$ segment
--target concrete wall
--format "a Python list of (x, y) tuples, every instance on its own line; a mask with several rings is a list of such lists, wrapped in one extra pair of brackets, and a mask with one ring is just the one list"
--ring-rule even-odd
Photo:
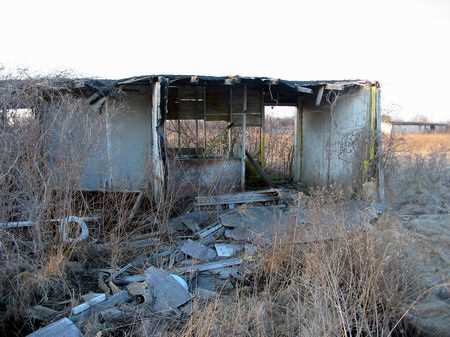
[(361, 183), (362, 161), (365, 157), (365, 149), (364, 145), (368, 139), (370, 91), (368, 87), (354, 89), (349, 93), (339, 96), (333, 114), (329, 104), (323, 105), (319, 108), (310, 104), (303, 106), (303, 148), (301, 180), (308, 185), (325, 185), (334, 184), (344, 186), (348, 188), (359, 188)]
[[(144, 88), (139, 92), (131, 92), (126, 95), (123, 100), (118, 103), (108, 101), (105, 112), (107, 120), (106, 133), (107, 146), (106, 151), (106, 157), (108, 160), (108, 166), (104, 173), (100, 175), (99, 179), (86, 179), (86, 186), (84, 187), (97, 189), (102, 178), (109, 182), (110, 189), (124, 191), (122, 190), (134, 191), (143, 189), (149, 186), (149, 166), (151, 143), (151, 92), (150, 88)], [(96, 161), (97, 154), (92, 152), (92, 160)], [(86, 178), (89, 171), (91, 171), (87, 165)]]
[[(78, 165), (79, 190), (139, 191), (149, 186), (150, 176), (151, 126), (151, 87), (141, 87), (138, 92), (129, 92), (119, 100), (108, 97), (100, 114), (97, 107), (89, 106), (85, 99), (83, 106), (68, 120), (63, 121), (50, 111), (45, 120), (45, 125), (51, 132), (50, 140), (48, 145), (50, 160), (55, 176), (52, 183), (57, 188), (61, 188), (65, 182), (65, 167), (70, 167), (65, 161), (70, 160), (73, 165)], [(62, 144), (62, 139), (69, 144)]]
[(219, 194), (234, 191), (239, 187), (240, 179), (240, 160), (232, 159), (183, 159), (173, 160), (169, 160), (168, 188), (169, 192), (177, 196), (190, 196), (200, 194)]

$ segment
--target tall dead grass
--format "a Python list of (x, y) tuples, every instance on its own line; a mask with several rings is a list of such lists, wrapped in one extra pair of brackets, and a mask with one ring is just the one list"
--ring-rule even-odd
[[(311, 336), (407, 336), (407, 331), (403, 323), (402, 318), (409, 305), (415, 298), (415, 278), (406, 256), (407, 238), (402, 236), (391, 223), (390, 219), (386, 219), (381, 231), (375, 228), (355, 230), (350, 232), (338, 225), (335, 229), (338, 239), (321, 241), (305, 244), (299, 243), (298, 235), (282, 235), (268, 248), (262, 251), (254, 261), (257, 271), (251, 279), (252, 286), (250, 291), (246, 288), (238, 288), (234, 296), (226, 300), (213, 301), (207, 306), (200, 305), (184, 327), (181, 336), (185, 337), (236, 336)], [(308, 201), (325, 206), (328, 204), (326, 196), (316, 196)], [(336, 204), (328, 198), (331, 207)]]
[[(48, 121), (42, 130), (41, 115), (49, 107), (41, 103), (42, 91), (35, 92), (38, 82), (50, 88), (54, 80), (44, 78), (21, 81), (19, 86), (13, 80), (1, 89), (0, 111), (9, 113), (0, 128), (0, 140), (4, 150), (0, 154), (0, 221), (33, 220), (33, 232), (24, 229), (0, 230), (0, 336), (22, 336), (38, 327), (27, 312), (35, 304), (44, 304), (64, 315), (87, 291), (99, 291), (97, 281), (84, 277), (87, 271), (98, 268), (115, 270), (135, 257), (123, 244), (135, 234), (156, 232), (157, 238), (166, 242), (171, 239), (164, 227), (177, 201), (175, 193), (157, 204), (147, 205), (148, 212), (141, 214), (130, 223), (130, 212), (136, 196), (107, 194), (95, 196), (96, 201), (89, 200), (87, 195), (75, 192), (81, 173), (82, 154), (97, 143), (95, 138), (86, 137), (85, 143), (73, 142), (72, 131), (81, 127), (87, 131), (86, 136), (95, 135), (100, 128), (97, 124), (82, 124), (79, 115), (86, 110), (83, 102), (65, 95), (63, 90), (45, 93), (54, 103), (55, 120)], [(266, 248), (250, 263), (253, 273), (237, 289), (233, 297), (218, 299), (207, 305), (197, 302), (193, 314), (182, 326), (176, 325), (175, 336), (347, 336), (390, 336), (401, 332), (398, 323), (410, 299), (413, 279), (404, 256), (401, 237), (371, 230), (362, 230), (350, 233), (342, 229), (338, 239), (306, 244), (297, 243), (294, 236), (285, 235), (278, 238), (271, 247)], [(67, 244), (58, 239), (56, 225), (48, 220), (73, 215), (76, 209), (80, 215), (98, 215), (102, 220), (91, 235), (95, 245), (87, 243)], [(118, 327), (116, 333), (150, 335), (148, 326), (135, 330), (138, 320), (128, 327)], [(55, 146), (59, 146), (61, 156), (52, 161), (42, 145), (50, 141)], [(336, 201), (324, 195), (315, 195), (311, 201), (317, 201), (316, 207), (326, 207)], [(33, 107), (31, 119), (15, 113), (24, 106)], [(275, 157), (280, 147), (290, 148), (270, 140), (270, 148)], [(64, 182), (64, 188), (55, 193), (51, 187), (55, 181)], [(52, 134), (54, 123), (58, 123), (61, 134)], [(282, 154), (285, 167), (289, 161), (287, 151)]]
[[(140, 253), (122, 245), (133, 235), (155, 231), (161, 223), (165, 223), (174, 204), (174, 196), (169, 196), (159, 204), (142, 205), (145, 211), (130, 219), (131, 211), (136, 198), (135, 194), (96, 193), (92, 194), (78, 192), (84, 155), (98, 149), (104, 129), (104, 115), (92, 110), (85, 100), (68, 93), (71, 80), (64, 74), (41, 77), (32, 77), (25, 73), (18, 76), (0, 73), (0, 176), (0, 222), (23, 221), (30, 220), (33, 224), (31, 228), (0, 230), (0, 336), (22, 336), (36, 329), (39, 323), (31, 319), (29, 309), (39, 303), (55, 310), (61, 316), (70, 310), (71, 305), (80, 301), (80, 296), (90, 291), (99, 291), (97, 281), (88, 271), (93, 268), (104, 268), (114, 270)], [(97, 217), (101, 220), (90, 228), (90, 242), (65, 243), (61, 240), (57, 223), (51, 219), (61, 219), (70, 215)], [(112, 113), (121, 106), (120, 98), (115, 106), (109, 107)], [(89, 118), (91, 113), (96, 118)]]
[(424, 155), (434, 153), (441, 153), (450, 152), (450, 132), (445, 133), (433, 133), (411, 134), (403, 134), (394, 136), (394, 144), (396, 152), (404, 152), (411, 153), (420, 154)]

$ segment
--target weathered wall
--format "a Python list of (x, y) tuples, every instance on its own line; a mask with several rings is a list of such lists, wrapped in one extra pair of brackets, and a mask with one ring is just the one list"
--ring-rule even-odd
[(318, 107), (307, 105), (303, 107), (303, 148), (301, 180), (308, 185), (324, 185), (335, 184), (349, 187), (358, 188), (361, 182), (361, 167), (365, 154), (364, 144), (367, 143), (368, 137), (370, 91), (368, 87), (354, 89), (348, 93), (339, 97), (333, 112), (328, 104)]
[(228, 159), (184, 159), (179, 160), (169, 160), (168, 190), (179, 197), (184, 196), (200, 194), (218, 194), (232, 191), (238, 188), (240, 180), (240, 160)]
[(108, 102), (105, 112), (109, 121), (109, 127), (106, 128), (106, 138), (110, 140), (110, 149), (107, 148), (107, 156), (109, 163), (109, 177), (111, 181), (111, 188), (114, 190), (137, 190), (148, 187), (149, 171), (149, 161), (151, 138), (151, 93), (150, 88), (142, 88), (140, 92), (129, 92), (124, 98), (116, 107), (113, 102)]
[[(55, 123), (49, 128), (52, 133), (49, 145), (49, 151), (53, 168), (58, 166), (63, 156), (69, 157), (73, 156), (70, 152), (77, 153), (76, 164), (80, 166), (79, 179), (79, 190), (137, 191), (147, 187), (150, 179), (149, 161), (151, 138), (151, 87), (142, 87), (135, 91), (129, 92), (120, 99), (108, 98), (100, 113), (95, 107), (90, 106), (86, 103), (84, 108), (75, 115), (72, 122), (77, 123), (76, 127), (70, 126), (70, 139), (67, 135), (66, 128), (68, 123)], [(54, 182), (55, 187), (60, 187), (65, 182), (58, 177)], [(46, 117), (46, 126), (55, 118), (51, 115)], [(61, 140), (69, 140), (71, 144), (62, 146)]]

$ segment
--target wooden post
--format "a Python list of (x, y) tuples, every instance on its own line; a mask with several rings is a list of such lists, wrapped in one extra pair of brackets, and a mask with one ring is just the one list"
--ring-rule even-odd
[(199, 137), (198, 130), (199, 132), (198, 127), (198, 119), (196, 119), (195, 122), (196, 138), (195, 143), (196, 151), (196, 155), (198, 155), (199, 145)]
[(264, 91), (262, 91), (261, 94), (261, 125), (259, 135), (259, 159), (261, 167), (265, 167), (264, 166), (265, 157), (264, 159), (265, 143), (265, 132), (264, 134), (265, 128), (265, 114), (264, 95)]
[(378, 202), (384, 204), (385, 200), (384, 182), (383, 151), (382, 141), (381, 122), (381, 92), (380, 88), (377, 88), (376, 95), (377, 100), (376, 103), (376, 123), (377, 131), (376, 129), (377, 151), (378, 185), (377, 187), (378, 197)]
[(297, 103), (297, 111), (295, 121), (295, 128), (294, 151), (294, 160), (293, 171), (294, 169), (293, 175), (294, 181), (299, 182), (302, 176), (302, 168), (303, 146), (303, 105), (301, 97), (299, 97)]
[(180, 120), (177, 120), (177, 144), (178, 142), (177, 147), (177, 155), (180, 151), (181, 145), (181, 124)]
[(151, 132), (152, 146), (151, 150), (152, 166), (152, 185), (153, 197), (157, 202), (161, 198), (163, 193), (164, 179), (163, 162), (162, 164), (161, 154), (158, 131), (158, 123), (161, 117), (160, 105), (161, 101), (161, 82), (158, 81), (153, 84), (152, 102), (151, 119)]
[(242, 145), (241, 152), (241, 190), (245, 192), (245, 177), (246, 145), (246, 125), (247, 119), (246, 121), (247, 105), (247, 87), (245, 84), (244, 88), (243, 101), (242, 123), (242, 132), (241, 147)]
[(203, 125), (204, 137), (204, 149), (203, 153), (205, 157), (206, 155), (207, 140), (206, 123), (207, 108), (206, 99), (206, 88), (204, 85), (203, 90), (203, 113), (204, 121)]
[(112, 135), (111, 124), (111, 118), (109, 110), (108, 101), (107, 99), (105, 102), (104, 110), (105, 108), (106, 138), (107, 157), (108, 163), (108, 169), (109, 179), (105, 182), (107, 186), (106, 185), (107, 188), (112, 190), (113, 179), (113, 175), (112, 148), (112, 138), (111, 133)]
[[(232, 155), (232, 147), (231, 149), (232, 143), (232, 127), (229, 127), (227, 131), (228, 141), (228, 159), (230, 159)], [(232, 89), (230, 86), (229, 91), (229, 112), (230, 126), (233, 122), (233, 118), (232, 97)]]
[(322, 99), (325, 87), (326, 86), (320, 86), (318, 90), (318, 91), (316, 98), (315, 103), (316, 106), (320, 106), (321, 104)]

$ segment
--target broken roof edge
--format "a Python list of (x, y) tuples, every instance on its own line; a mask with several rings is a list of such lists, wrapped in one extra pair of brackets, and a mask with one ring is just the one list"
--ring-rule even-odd
[(129, 85), (149, 85), (154, 82), (159, 81), (163, 82), (166, 81), (171, 85), (180, 84), (198, 85), (222, 81), (223, 85), (230, 86), (242, 84), (252, 84), (256, 86), (284, 86), (287, 90), (303, 94), (313, 94), (317, 88), (322, 87), (327, 90), (342, 91), (351, 87), (376, 85), (378, 87), (380, 86), (378, 81), (363, 80), (359, 79), (333, 80), (310, 80), (306, 81), (290, 80), (286, 80), (268, 77), (260, 77), (240, 76), (236, 75), (230, 76), (189, 75), (158, 74), (148, 75), (137, 76), (114, 80), (108, 79), (79, 79), (74, 81), (75, 84), (74, 89), (88, 89), (92, 90), (102, 97), (109, 96), (114, 89)]
[(307, 87), (330, 86), (330, 90), (337, 90), (338, 86), (343, 87), (354, 86), (375, 85), (379, 86), (379, 82), (375, 81), (358, 79), (332, 80), (286, 80), (278, 78), (266, 77), (238, 76), (240, 75), (219, 76), (201, 75), (184, 75), (162, 74), (156, 74), (154, 75), (147, 75), (130, 77), (116, 80), (116, 84), (117, 86), (129, 84), (145, 84), (162, 79), (167, 79), (171, 83), (175, 83), (179, 81), (188, 81), (193, 84), (201, 82), (216, 82), (223, 81), (225, 85), (230, 85), (248, 82), (259, 82), (259, 84), (266, 84), (273, 85), (284, 84), (291, 87), (296, 88), (300, 86)]

